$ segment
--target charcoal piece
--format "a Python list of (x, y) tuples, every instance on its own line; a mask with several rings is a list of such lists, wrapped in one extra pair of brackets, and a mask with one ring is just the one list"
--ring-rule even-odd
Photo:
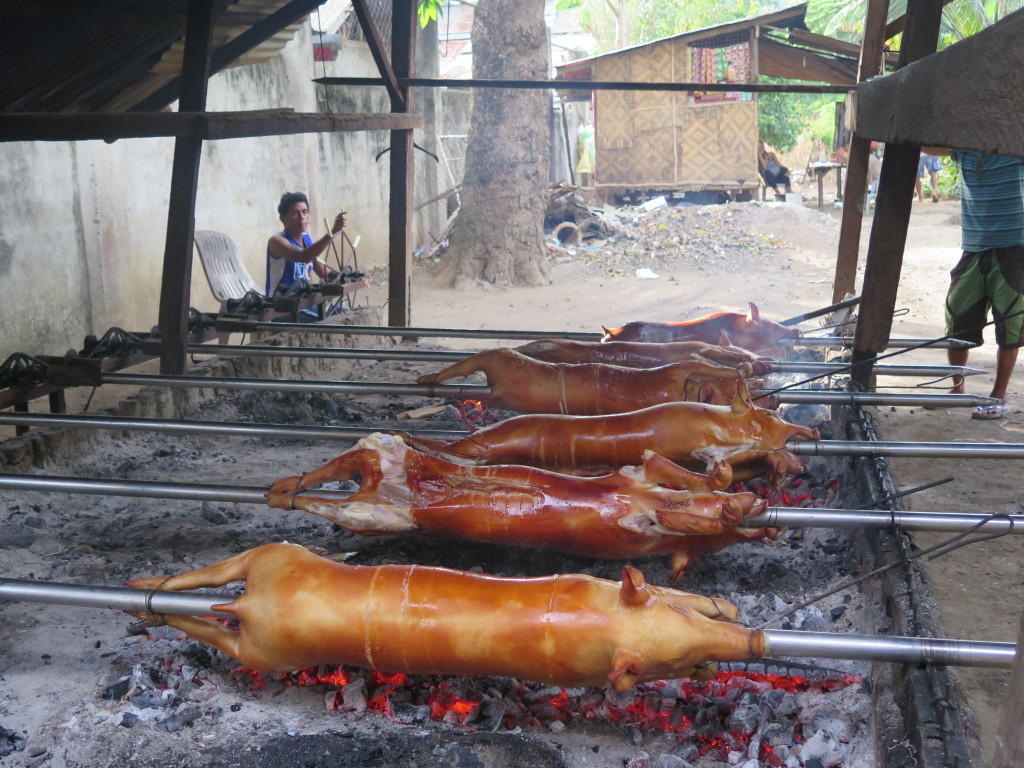
[(366, 686), (365, 681), (361, 678), (358, 679), (344, 686), (342, 690), (343, 709), (357, 712), (361, 712), (365, 711), (367, 707), (366, 694)]
[(108, 700), (119, 700), (125, 697), (131, 689), (132, 685), (130, 678), (127, 677), (107, 687), (101, 694), (101, 698)]
[(829, 614), (832, 620), (835, 621), (842, 617), (845, 613), (847, 609), (848, 605), (842, 605), (831, 609), (829, 612)]
[(162, 709), (171, 706), (175, 701), (175, 697), (172, 696), (165, 698), (161, 691), (153, 690), (145, 690), (134, 695), (129, 699), (134, 706), (145, 709)]
[(650, 756), (645, 752), (639, 752), (637, 755), (629, 759), (626, 763), (626, 768), (648, 768), (650, 761)]
[(23, 751), (26, 745), (27, 739), (26, 737), (0, 725), (0, 757), (6, 757), (17, 751)]
[(214, 525), (221, 525), (229, 522), (229, 518), (221, 510), (214, 506), (209, 502), (203, 502), (201, 510), (202, 517), (208, 522)]
[(138, 723), (139, 719), (137, 715), (129, 712), (124, 712), (118, 725), (125, 728), (132, 728)]
[(811, 760), (819, 760), (822, 766), (832, 766), (841, 764), (844, 757), (843, 747), (833, 735), (825, 730), (818, 730), (808, 739), (804, 742), (801, 752), (801, 758), (804, 762), (806, 768)]
[(156, 722), (154, 727), (158, 730), (166, 732), (175, 732), (186, 726), (190, 725), (202, 716), (202, 710), (198, 707), (189, 705), (184, 707), (180, 710)]
[(657, 768), (691, 768), (690, 764), (677, 755), (671, 754), (663, 754), (659, 756), (656, 764)]

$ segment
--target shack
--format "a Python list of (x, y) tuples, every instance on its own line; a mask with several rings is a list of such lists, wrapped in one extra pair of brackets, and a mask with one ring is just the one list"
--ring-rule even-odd
[[(605, 200), (637, 191), (690, 193), (691, 197), (724, 193), (745, 200), (758, 186), (756, 154), (759, 126), (757, 93), (717, 92), (694, 90), (672, 91), (597, 90), (564, 92), (567, 99), (589, 101), (593, 107), (595, 140), (595, 188)], [(573, 80), (695, 83), (759, 83), (762, 75), (855, 87), (860, 46), (810, 32), (805, 25), (806, 3), (775, 12), (688, 32), (557, 66), (558, 79)]]

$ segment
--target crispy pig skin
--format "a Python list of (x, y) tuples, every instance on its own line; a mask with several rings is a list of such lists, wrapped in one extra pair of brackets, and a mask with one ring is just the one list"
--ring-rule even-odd
[(785, 338), (795, 338), (801, 335), (798, 329), (787, 327), (761, 317), (757, 306), (751, 301), (749, 313), (720, 312), (687, 321), (668, 323), (634, 321), (613, 329), (603, 328), (605, 335), (601, 341), (628, 341), (651, 342), (701, 341), (711, 344), (718, 344), (724, 333), (732, 344), (756, 354), (777, 359), (785, 359), (788, 349), (777, 342)]
[[(762, 514), (767, 503), (752, 493), (729, 494), (711, 491), (708, 476), (690, 472), (651, 452), (645, 453), (643, 467), (628, 467), (599, 477), (579, 477), (517, 465), (464, 466), (408, 448), (400, 436), (376, 433), (359, 441), (355, 447), (315, 471), (275, 482), (267, 496), (270, 507), (302, 510), (325, 517), (340, 526), (364, 535), (417, 532), (509, 545), (548, 548), (591, 557), (623, 559), (669, 553), (673, 554), (673, 577), (678, 579), (695, 556), (716, 551), (730, 544), (775, 534), (774, 529), (736, 530), (736, 524), (745, 517)], [(317, 497), (315, 491), (303, 490), (327, 482), (340, 482), (359, 477), (360, 489), (346, 500)]]
[(653, 368), (641, 369), (603, 364), (566, 364), (541, 362), (507, 348), (495, 348), (472, 355), (437, 373), (424, 375), (417, 379), (418, 384), (438, 384), (479, 371), (484, 373), (491, 390), (489, 403), (523, 413), (555, 413), (575, 415), (595, 415), (626, 412), (664, 402), (687, 401), (726, 404), (740, 391), (746, 392), (744, 375), (735, 369), (702, 361), (687, 361)]
[(708, 468), (714, 490), (725, 489), (732, 481), (732, 466), (763, 461), (764, 472), (775, 482), (781, 482), (787, 474), (803, 471), (804, 462), (784, 448), (789, 439), (819, 440), (818, 430), (787, 423), (776, 412), (755, 407), (739, 396), (728, 407), (694, 403), (668, 403), (625, 414), (598, 416), (523, 415), (484, 427), (453, 443), (411, 437), (410, 446), (460, 460), (489, 464), (519, 464), (564, 469), (592, 469), (640, 464), (647, 449), (674, 462), (701, 462)]
[(703, 361), (736, 369), (748, 376), (769, 374), (772, 370), (770, 361), (745, 349), (728, 344), (711, 344), (700, 341), (685, 341), (658, 343), (624, 341), (588, 342), (559, 339), (543, 339), (514, 348), (519, 353), (538, 360), (553, 363), (601, 363), (642, 368), (656, 367), (685, 361)]
[(561, 575), (539, 578), (502, 578), (416, 565), (350, 566), (319, 557), (296, 545), (280, 543), (255, 548), (220, 563), (171, 577), (138, 578), (128, 583), (139, 589), (187, 590), (245, 580), (246, 592), (233, 602), (214, 606), (239, 618), (239, 631), (226, 629), (218, 621), (188, 616), (165, 616), (164, 621), (259, 671), (281, 672), (323, 664), (348, 664), (386, 671), (419, 674), (501, 675), (565, 686), (599, 686), (608, 682), (621, 691), (639, 682), (692, 675), (706, 662), (748, 659), (764, 655), (762, 634), (733, 623), (737, 610), (728, 602), (646, 584), (641, 573), (627, 565), (621, 583), (580, 575)]

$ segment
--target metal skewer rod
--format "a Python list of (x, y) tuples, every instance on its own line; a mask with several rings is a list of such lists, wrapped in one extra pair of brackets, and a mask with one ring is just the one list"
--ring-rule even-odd
[[(184, 434), (199, 434), (247, 437), (267, 437), (281, 439), (355, 441), (376, 431), (387, 431), (400, 425), (370, 428), (327, 427), (223, 422), (183, 421), (156, 419), (34, 413), (30, 414), (0, 413), (0, 424), (14, 425), (109, 429), (123, 431), (151, 431)], [(859, 441), (792, 441), (785, 446), (794, 454), (805, 456), (894, 456), (940, 458), (1024, 458), (1024, 443), (962, 443)], [(413, 429), (407, 431), (414, 436), (444, 440), (459, 440), (470, 433), (463, 430), (435, 430)]]
[(233, 602), (236, 596), (224, 594), (146, 590), (123, 587), (107, 587), (16, 579), (0, 578), (0, 600), (28, 602), (112, 609), (140, 613), (169, 614), (234, 618), (233, 614), (213, 610), (212, 606)]
[(788, 442), (785, 447), (796, 455), (807, 456), (865, 456), (888, 457), (940, 458), (1024, 458), (1024, 443), (977, 443), (955, 442), (908, 442), (819, 440), (819, 441)]
[(862, 297), (856, 296), (813, 311), (780, 321), (779, 324), (785, 326), (791, 326), (796, 325), (803, 321), (823, 316), (839, 310), (858, 305)]
[[(369, 435), (374, 429), (365, 427), (357, 428), (329, 426), (301, 426), (282, 424), (257, 424), (240, 422), (190, 421), (168, 419), (115, 417), (85, 414), (81, 415), (0, 412), (0, 424), (20, 426), (59, 427), (188, 434), (303, 440), (355, 441)], [(413, 432), (420, 437), (450, 441), (464, 438), (469, 432), (460, 430), (430, 430), (418, 429)], [(379, 428), (385, 432), (395, 426)]]
[[(600, 341), (604, 334), (593, 332), (456, 329), (410, 327), (339, 325), (312, 323), (276, 323), (225, 318), (217, 318), (216, 323), (218, 330), (249, 333), (258, 331), (283, 332), (289, 331), (304, 332), (317, 332), (330, 334), (417, 337), (539, 340), (544, 339), (565, 339), (583, 341)], [(854, 337), (801, 337), (793, 339), (782, 339), (780, 343), (791, 346), (824, 347), (843, 347), (852, 345)], [(958, 339), (934, 340), (928, 347), (935, 349), (960, 348), (973, 348), (976, 344)], [(895, 338), (888, 341), (887, 346), (896, 348), (920, 345), (930, 341), (926, 339), (904, 338)]]
[[(904, 376), (911, 377), (918, 376), (923, 377), (968, 376), (986, 373), (985, 371), (973, 367), (940, 365), (933, 366), (923, 365), (892, 365), (880, 364), (872, 367), (873, 372), (881, 375)], [(844, 373), (849, 373), (849, 365), (844, 363), (834, 363), (787, 361), (769, 361), (772, 373), (824, 373), (830, 370), (839, 370)]]
[[(1016, 651), (1015, 643), (1005, 643), (927, 638), (839, 634), (782, 630), (761, 630), (766, 645), (764, 657), (788, 656), (915, 663), (929, 663), (996, 668), (1012, 667)], [(0, 600), (29, 602), (112, 609), (140, 613), (169, 614), (222, 617), (234, 617), (231, 613), (213, 610), (213, 606), (234, 602), (233, 595), (213, 593), (177, 592), (45, 582), (0, 578)]]
[(926, 663), (994, 668), (1012, 668), (1016, 652), (1016, 643), (1008, 643), (932, 638), (847, 634), (761, 629), (766, 645), (764, 656), (808, 657), (918, 664)]
[[(192, 355), (344, 359), (393, 360), (428, 362), (456, 362), (464, 359), (475, 353), (470, 351), (421, 350), (413, 349), (356, 349), (324, 347), (300, 347), (264, 345), (219, 345), (191, 344), (186, 348)], [(887, 365), (882, 364), (872, 367), (875, 373), (881, 375), (935, 377), (957, 375), (966, 376), (986, 373), (980, 369), (963, 366)], [(778, 361), (769, 362), (773, 373), (822, 373), (832, 369), (846, 371), (849, 365), (830, 363)]]
[[(959, 339), (942, 339), (932, 340), (916, 338), (890, 338), (885, 345), (889, 348), (897, 348), (920, 347), (930, 349), (973, 349), (976, 345), (971, 342)], [(824, 337), (802, 336), (797, 338), (783, 338), (778, 343), (785, 346), (831, 348), (840, 348), (853, 346), (853, 337), (844, 337), (830, 336)]]
[[(488, 399), (491, 395), (491, 388), (483, 385), (407, 384), (380, 382), (331, 381), (178, 376), (151, 374), (102, 373), (102, 382), (107, 384), (150, 385), (190, 388), (247, 390), (254, 391), (326, 393), (356, 395), (412, 395), (458, 399)], [(872, 392), (835, 392), (819, 390), (785, 390), (777, 393), (778, 402), (785, 404), (839, 404), (962, 407), (972, 407), (1000, 402), (991, 398), (964, 394), (899, 394)], [(754, 391), (750, 394), (756, 398), (760, 391)]]
[(1024, 515), (1010, 515), (988, 519), (990, 515), (981, 513), (922, 511), (896, 511), (855, 509), (771, 507), (761, 515), (741, 519), (737, 525), (744, 528), (776, 527), (845, 529), (888, 528), (898, 526), (907, 530), (957, 533), (970, 530), (984, 522), (977, 531), (987, 533), (1009, 530), (1014, 535), (1024, 535)]
[[(255, 487), (149, 481), (128, 481), (93, 478), (0, 474), (0, 490), (46, 492), (235, 503), (267, 504), (267, 488)], [(908, 530), (954, 532), (970, 530), (991, 516), (979, 513), (829, 509), (775, 507), (756, 517), (745, 518), (737, 524), (745, 528), (780, 527), (840, 528), (845, 529), (889, 528), (896, 524)], [(1024, 514), (990, 519), (981, 530), (988, 532), (1007, 530), (1024, 536)], [(298, 498), (305, 496), (341, 501), (347, 500), (352, 494), (346, 491), (310, 490), (298, 493)]]

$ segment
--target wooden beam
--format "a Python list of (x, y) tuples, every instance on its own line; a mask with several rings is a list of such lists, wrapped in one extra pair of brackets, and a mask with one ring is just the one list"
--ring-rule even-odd
[[(485, 88), (503, 88), (548, 89), (560, 91), (592, 91), (596, 90), (685, 92), (694, 90), (720, 92), (841, 94), (849, 91), (849, 87), (838, 85), (739, 83), (612, 81), (572, 80), (529, 80), (410, 78), (397, 77), (397, 83), (402, 87)], [(384, 82), (378, 78), (356, 77), (321, 77), (314, 80), (317, 84), (343, 86), (383, 86)]]
[(789, 43), (814, 47), (851, 57), (860, 57), (860, 46), (854, 43), (799, 29), (792, 29), (787, 31)]
[(857, 88), (856, 131), (866, 137), (883, 142), (960, 148), (1024, 157), (1024, 132), (1019, 118), (1024, 111), (1024, 11), (1018, 11), (988, 28), (970, 37), (889, 76), (860, 84)]
[(1024, 764), (1024, 612), (1022, 614), (1018, 632), (1016, 657), (1007, 694), (1007, 699), (996, 738), (992, 768), (1018, 768)]
[(352, 0), (352, 5), (365, 36), (372, 55), (384, 82), (386, 88), (393, 105), (400, 102), (404, 109), (405, 99), (405, 94), (399, 87), (389, 59), (385, 51), (380, 34), (373, 20), (365, 0)]
[[(159, 328), (161, 341), (160, 370), (162, 374), (184, 374), (186, 367), (187, 329), (195, 222), (194, 218), (202, 143), (201, 138), (181, 137), (176, 139), (173, 162), (159, 312)], [(189, 0), (184, 63), (181, 79), (181, 107), (187, 111), (205, 111), (213, 36), (213, 13), (217, 0)]]
[(758, 48), (760, 73), (767, 76), (827, 82), (836, 85), (854, 85), (856, 81), (856, 65), (852, 59), (844, 60), (829, 57), (814, 53), (806, 49), (796, 48), (761, 36)]
[[(0, 17), (8, 17), (28, 19), (43, 19), (52, 23), (56, 20), (69, 24), (108, 25), (143, 28), (160, 27), (186, 29), (187, 14), (154, 12), (140, 9), (115, 9), (106, 4), (101, 5), (82, 2), (52, 2), (48, 0), (0, 0)], [(230, 6), (214, 16), (214, 27), (251, 26), (267, 18), (267, 14), (232, 10)]]
[(212, 112), (90, 113), (68, 114), (42, 113), (0, 114), (0, 142), (17, 141), (35, 141), (114, 140), (124, 138), (187, 137), (209, 140), (306, 133), (348, 132), (374, 130), (402, 130), (421, 127), (421, 118), (413, 113), (363, 113), (351, 114), (297, 113), (279, 110), (261, 110), (237, 112)]
[[(212, 54), (210, 64), (210, 75), (216, 74), (278, 32), (288, 26), (302, 19), (321, 4), (325, 0), (293, 0), (230, 41), (219, 47)], [(146, 111), (162, 109), (179, 98), (181, 91), (181, 77), (173, 80), (136, 104), (132, 109), (136, 111)]]
[[(389, 229), (389, 289), (388, 324), (392, 326), (408, 327), (410, 323), (411, 243), (411, 216), (413, 208), (414, 171), (413, 158), (413, 130), (392, 130), (391, 135)], [(398, 77), (411, 77), (414, 73), (416, 4), (414, 0), (394, 0), (392, 10), (391, 58), (394, 74)], [(392, 96), (392, 109), (395, 113), (412, 109), (412, 91), (405, 85), (397, 96)]]
[[(920, 148), (916, 145), (907, 146), (892, 144), (887, 147), (880, 179), (866, 262), (866, 269), (852, 355), (854, 363), (869, 361), (886, 348), (890, 334), (910, 216)], [(942, 0), (908, 0), (907, 26), (900, 62), (904, 66), (935, 51), (937, 45), (942, 11)], [(866, 390), (870, 385), (874, 364), (868, 363), (854, 368), (853, 380)]]
[[(905, 27), (906, 14), (895, 19), (886, 26), (884, 33), (886, 40), (890, 39), (903, 32)], [(944, 6), (949, 4), (953, 0), (942, 0)]]
[[(859, 253), (864, 204), (866, 199), (868, 169), (871, 141), (854, 132), (851, 144), (848, 163), (845, 195), (833, 288), (833, 303), (839, 302), (849, 293), (854, 293)], [(863, 81), (881, 72), (884, 46), (884, 28), (889, 6), (889, 0), (869, 0), (865, 25), (865, 32), (859, 57), (858, 80)], [(848, 108), (854, 108), (852, 104), (847, 104)]]

